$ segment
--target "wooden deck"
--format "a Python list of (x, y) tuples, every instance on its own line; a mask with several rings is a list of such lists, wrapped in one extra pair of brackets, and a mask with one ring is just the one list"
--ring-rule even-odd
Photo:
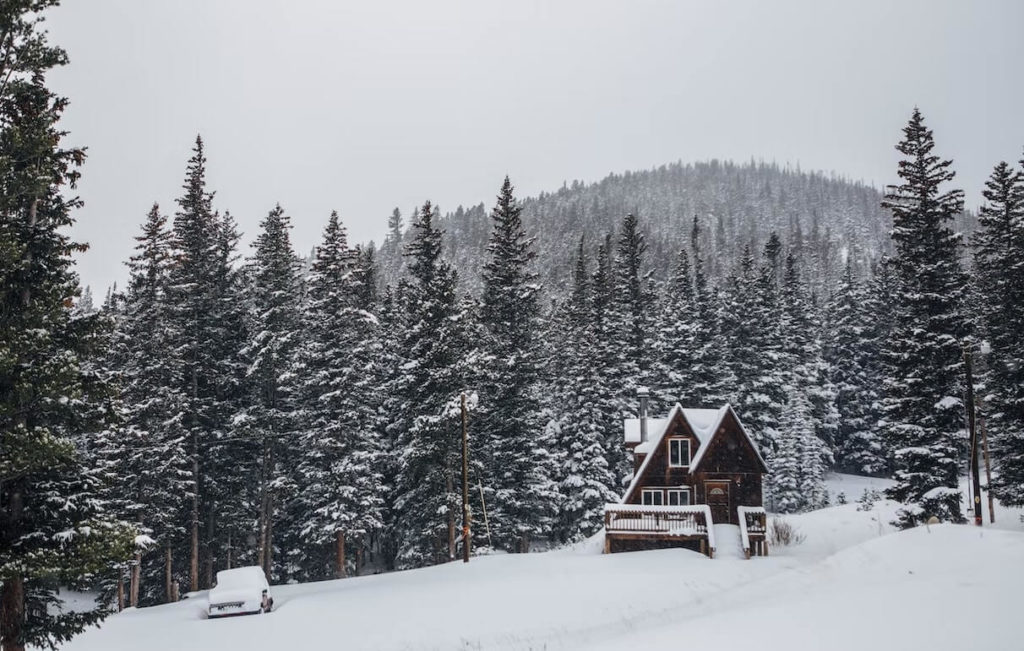
[(610, 552), (614, 540), (698, 541), (701, 552), (713, 557), (715, 548), (714, 531), (709, 525), (712, 521), (710, 507), (706, 505), (672, 506), (649, 506), (625, 504), (608, 504), (605, 508), (605, 554)]

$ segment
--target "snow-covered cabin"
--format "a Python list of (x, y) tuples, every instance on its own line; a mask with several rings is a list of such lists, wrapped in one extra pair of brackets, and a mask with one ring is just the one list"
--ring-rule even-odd
[(710, 554), (714, 548), (712, 524), (740, 524), (744, 536), (758, 538), (756, 547), (761, 547), (764, 523), (763, 513), (748, 514), (749, 507), (762, 507), (762, 479), (768, 469), (762, 456), (733, 408), (728, 403), (717, 409), (690, 409), (677, 404), (663, 418), (648, 418), (646, 414), (647, 391), (640, 390), (641, 418), (624, 420), (624, 443), (634, 454), (634, 475), (619, 504), (606, 505), (606, 552), (681, 546), (692, 547)]

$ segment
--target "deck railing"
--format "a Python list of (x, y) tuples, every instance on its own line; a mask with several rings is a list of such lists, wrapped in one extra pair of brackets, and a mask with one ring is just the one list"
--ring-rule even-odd
[(737, 510), (743, 551), (746, 557), (750, 558), (753, 550), (753, 555), (768, 555), (768, 549), (766, 537), (767, 527), (766, 510), (762, 507), (756, 507), (738, 506)]
[(714, 533), (713, 527), (708, 526), (712, 521), (710, 507), (706, 505), (666, 506), (657, 506), (622, 504), (607, 504), (605, 508), (605, 525), (606, 533), (653, 533), (671, 536), (682, 536), (705, 537), (711, 550), (715, 548)]

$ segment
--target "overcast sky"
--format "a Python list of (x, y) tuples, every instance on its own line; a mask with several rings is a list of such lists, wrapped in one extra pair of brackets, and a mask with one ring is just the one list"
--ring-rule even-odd
[(558, 188), (564, 180), (597, 180), (610, 172), (647, 168), (676, 160), (765, 159), (839, 173), (879, 185), (894, 181), (897, 139), (914, 105), (919, 105), (936, 134), (938, 154), (953, 158), (970, 205), (978, 205), (982, 182), (998, 160), (1019, 160), (1024, 146), (1024, 2), (863, 2), (669, 2), (556, 2), (269, 0), (68, 0), (48, 18), (52, 40), (69, 50), (71, 65), (51, 75), (52, 85), (73, 101), (64, 121), (72, 143), (88, 146), (76, 235), (92, 245), (80, 261), (81, 276), (98, 294), (113, 281), (122, 282), (138, 227), (154, 200), (172, 215), (195, 134), (207, 142), (209, 180), (217, 208), (230, 210), (242, 225), (246, 255), (260, 221), (277, 201), (292, 215), (295, 248), (304, 253), (314, 246), (331, 209), (338, 209), (354, 241), (381, 240), (392, 207), (404, 213), (429, 198), (446, 210), (483, 201), (490, 205), (506, 173), (524, 196)]

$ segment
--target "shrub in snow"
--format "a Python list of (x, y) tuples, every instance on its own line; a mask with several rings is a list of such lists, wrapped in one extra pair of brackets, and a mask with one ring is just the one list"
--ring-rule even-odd
[(879, 491), (875, 489), (869, 489), (865, 488), (861, 496), (858, 500), (858, 504), (857, 511), (868, 511), (872, 510), (874, 503), (880, 499), (881, 495)]
[(845, 492), (841, 492), (836, 495), (836, 503), (839, 505), (844, 505), (848, 503), (847, 496), (846, 498)]
[(795, 526), (781, 518), (776, 517), (772, 519), (769, 529), (769, 538), (772, 545), (777, 546), (793, 546), (801, 544), (806, 539), (806, 535), (799, 532)]

